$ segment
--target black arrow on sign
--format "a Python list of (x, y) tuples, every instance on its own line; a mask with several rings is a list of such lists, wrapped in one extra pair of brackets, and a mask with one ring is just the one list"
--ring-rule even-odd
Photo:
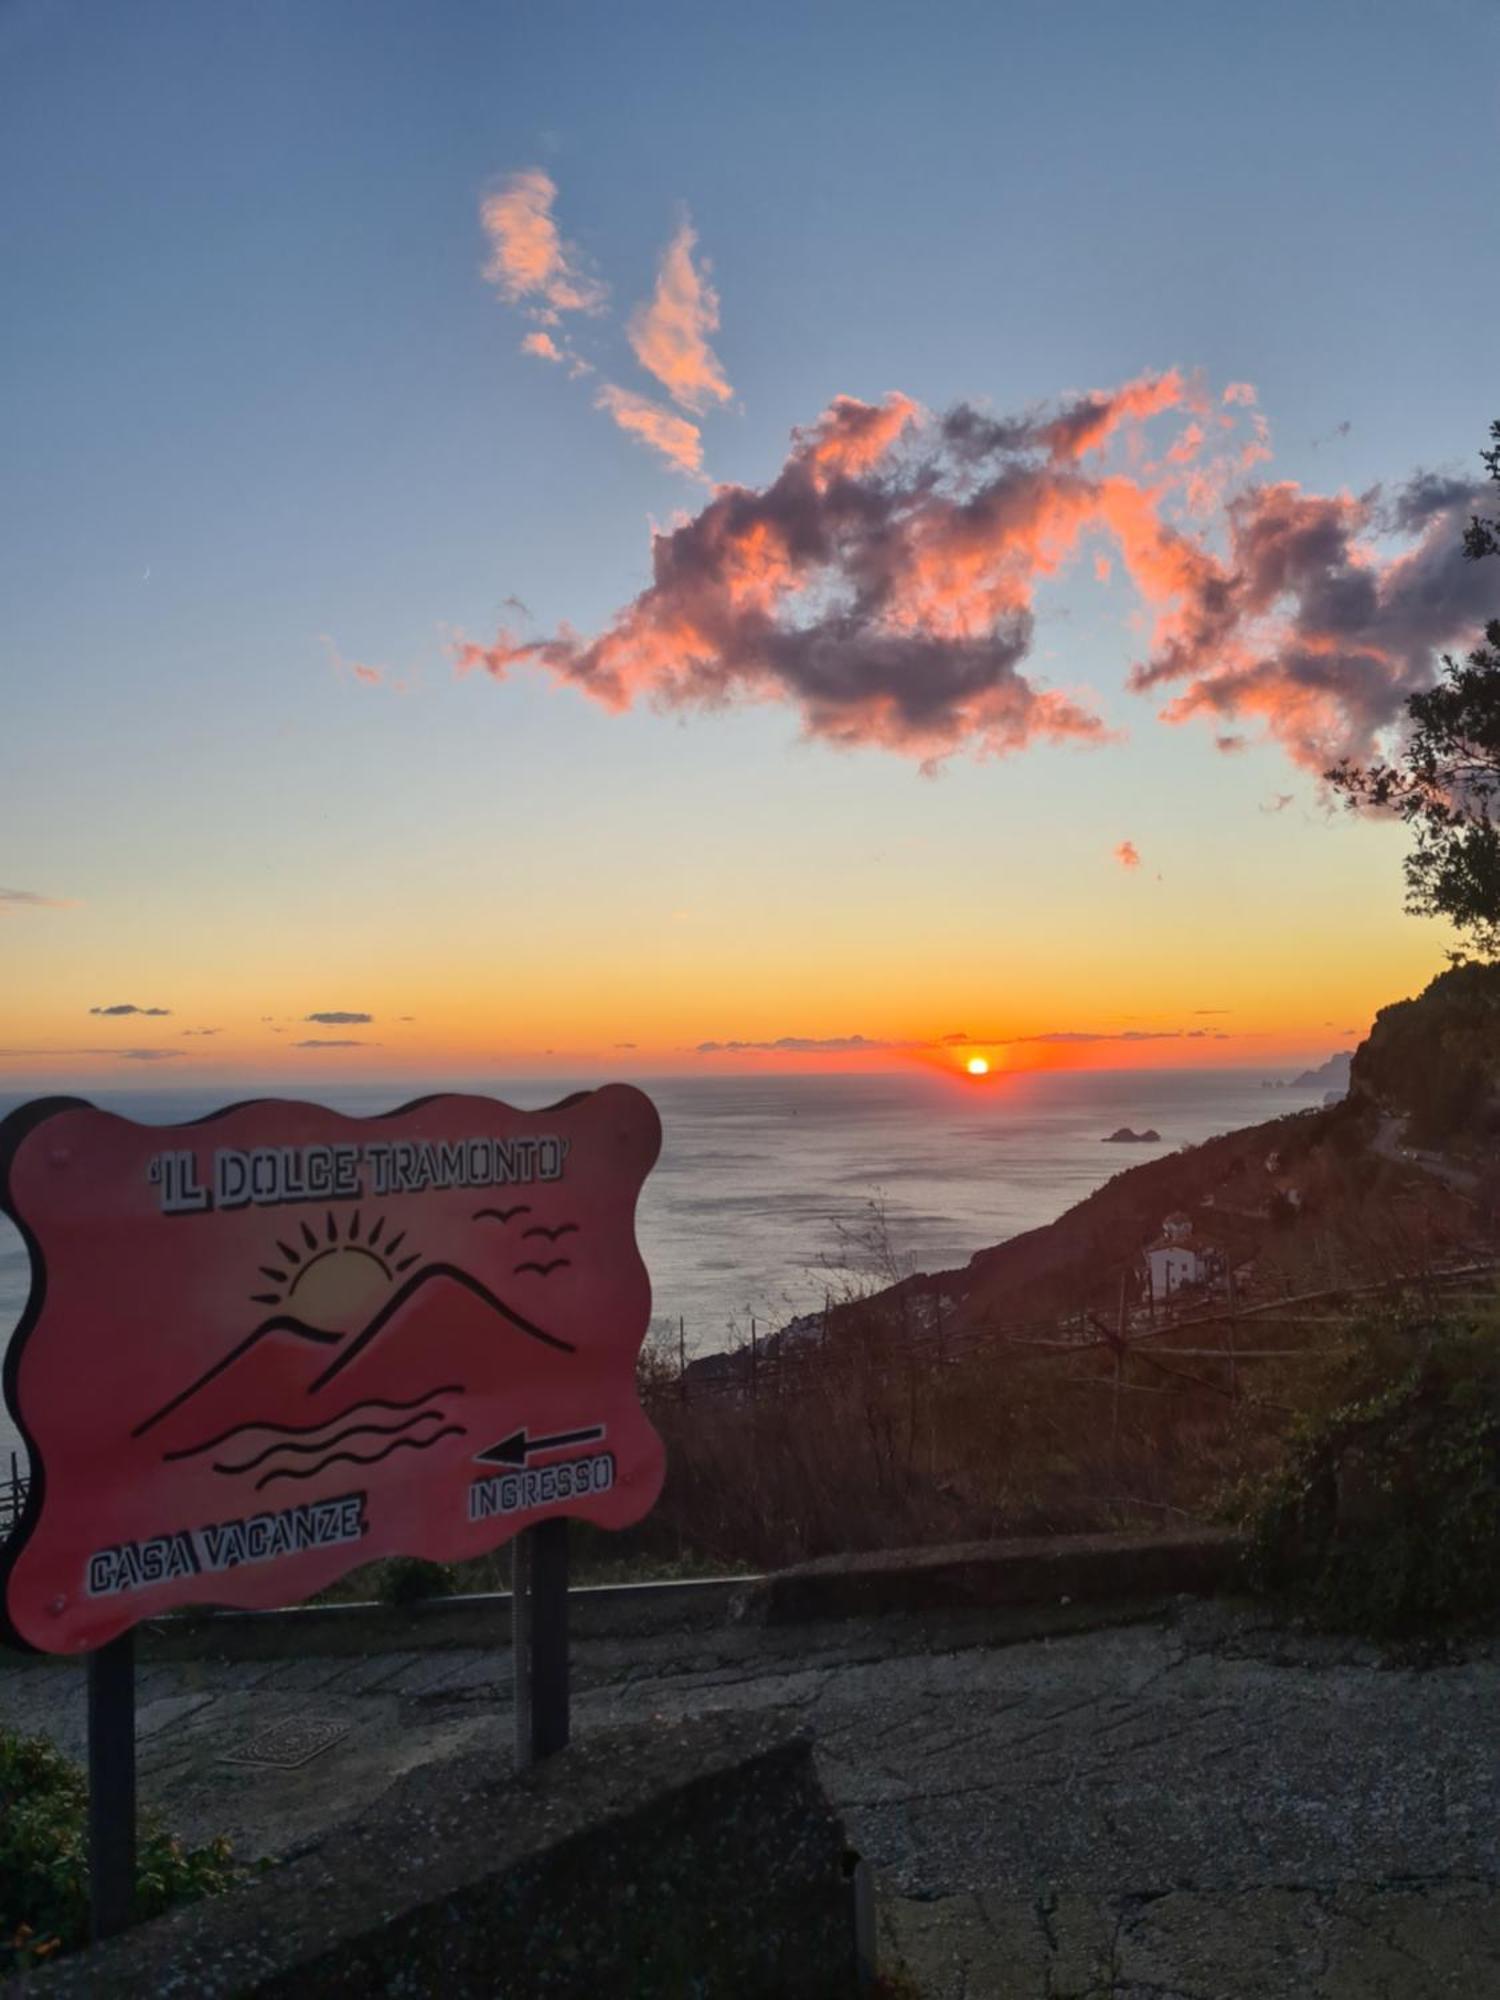
[(567, 1432), (538, 1437), (529, 1436), (524, 1428), (476, 1455), (476, 1461), (523, 1467), (532, 1454), (578, 1443), (597, 1441), (605, 1436), (605, 1426), (597, 1425)]

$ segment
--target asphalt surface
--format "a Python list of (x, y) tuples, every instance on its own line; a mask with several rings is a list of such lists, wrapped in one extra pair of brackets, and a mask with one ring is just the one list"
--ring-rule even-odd
[[(1393, 1664), (1361, 1646), (1299, 1638), (1218, 1604), (1187, 1604), (1171, 1619), (1005, 1644), (979, 1613), (770, 1630), (741, 1625), (576, 1644), (574, 1731), (724, 1709), (776, 1710), (814, 1734), (824, 1783), (878, 1879), (885, 1965), (903, 1966), (918, 1992), (951, 2000), (1045, 1996), (1047, 2000), (1265, 2000), (1316, 1995), (1402, 2000), (1500, 1993), (1500, 1647), (1488, 1643), (1436, 1664)], [(144, 1668), (137, 1693), (141, 1794), (190, 1839), (228, 1832), (244, 1859), (302, 1851), (409, 1770), (456, 1755), (508, 1760), (510, 1673), (505, 1652), (465, 1649), (239, 1663), (185, 1662)], [(83, 1752), (83, 1671), (73, 1663), (0, 1663), (0, 1717)], [(305, 1749), (318, 1728), (341, 1735), (294, 1770), (230, 1761), (288, 1723)]]

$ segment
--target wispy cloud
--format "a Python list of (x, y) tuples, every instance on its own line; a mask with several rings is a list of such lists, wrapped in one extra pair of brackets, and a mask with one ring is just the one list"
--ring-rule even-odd
[(360, 1011), (338, 1010), (324, 1010), (310, 1013), (302, 1018), (305, 1022), (328, 1026), (363, 1025), (373, 1023), (374, 1017), (369, 1013)]
[(648, 398), (609, 382), (600, 388), (595, 406), (606, 411), (621, 429), (643, 442), (679, 470), (694, 475), (700, 474), (702, 462), (701, 432), (695, 424)]
[(85, 1057), (148, 1063), (181, 1059), (188, 1053), (176, 1049), (86, 1046), (56, 1048), (38, 1047), (0, 1048), (0, 1059), (32, 1058), (72, 1058)]
[(59, 909), (77, 907), (72, 899), (53, 897), (25, 889), (0, 887), (0, 916), (31, 909)]
[(1141, 857), (1133, 841), (1124, 838), (1113, 850), (1113, 857), (1120, 866), (1128, 870), (1140, 869)]
[(346, 658), (340, 651), (332, 637), (326, 634), (319, 634), (319, 640), (327, 652), (330, 664), (335, 674), (340, 676), (347, 675), (366, 685), (381, 685), (390, 678), (390, 669)]
[(1188, 424), (1166, 453), (1166, 463), (1175, 465), (1189, 463), (1196, 458), (1202, 449), (1207, 435), (1202, 425), (1195, 421)]
[(202, 1037), (210, 1037), (218, 1035), (221, 1031), (218, 1027), (186, 1028), (180, 1032), (184, 1038)]
[[(553, 213), (558, 193), (554, 180), (541, 168), (529, 168), (513, 175), (481, 202), (480, 219), (490, 246), (484, 274), (506, 300), (535, 323), (521, 341), (522, 352), (565, 369), (574, 379), (595, 374), (594, 365), (577, 352), (563, 328), (565, 314), (602, 314), (609, 298), (606, 286), (583, 269), (576, 250), (562, 240)], [(662, 254), (654, 295), (632, 312), (625, 331), (636, 357), (681, 408), (697, 413), (730, 397), (731, 388), (707, 337), (718, 327), (718, 299), (704, 268), (695, 263), (696, 235), (685, 217)], [(596, 395), (594, 405), (678, 472), (701, 478), (702, 440), (698, 425), (637, 391), (610, 381)]]
[(653, 298), (633, 311), (628, 324), (629, 341), (641, 366), (659, 382), (679, 405), (696, 412), (731, 399), (732, 389), (707, 337), (719, 328), (719, 299), (708, 279), (706, 264), (701, 271), (692, 258), (698, 239), (690, 222), (684, 217), (663, 253)]
[(809, 1054), (862, 1052), (915, 1048), (922, 1044), (905, 1041), (873, 1039), (856, 1034), (847, 1036), (821, 1037), (786, 1036), (768, 1041), (706, 1041), (697, 1045), (695, 1052), (699, 1054), (758, 1052)]
[(1201, 1029), (1149, 1030), (1129, 1029), (1120, 1031), (1094, 1031), (1058, 1030), (1007, 1038), (1010, 1045), (1035, 1044), (1078, 1045), (1104, 1043), (1140, 1043), (1189, 1040), (1225, 1040), (1230, 1038), (1224, 1032)]
[(527, 168), (515, 173), (480, 202), (480, 219), (491, 248), (483, 273), (509, 302), (525, 304), (553, 323), (558, 315), (569, 312), (592, 313), (601, 310), (607, 298), (607, 287), (584, 271), (575, 248), (563, 241), (552, 213), (558, 191), (552, 178), (541, 168)]
[(379, 1047), (380, 1043), (357, 1038), (311, 1038), (298, 1041), (289, 1046), (299, 1049), (335, 1049)]
[(138, 1016), (149, 1017), (168, 1017), (172, 1010), (158, 1006), (141, 1006), (131, 1003), (116, 1003), (111, 1005), (93, 1006), (88, 1010), (93, 1016), (114, 1017)]

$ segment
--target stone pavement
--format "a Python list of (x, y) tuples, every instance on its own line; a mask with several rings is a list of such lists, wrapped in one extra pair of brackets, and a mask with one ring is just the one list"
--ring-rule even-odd
[[(972, 1612), (771, 1630), (744, 1625), (576, 1644), (575, 1731), (720, 1709), (776, 1709), (814, 1733), (825, 1784), (879, 1878), (886, 1965), (904, 1964), (914, 1990), (944, 2000), (1242, 2000), (1321, 1996), (1390, 2000), (1500, 1994), (1500, 1647), (1485, 1643), (1439, 1665), (1394, 1667), (1360, 1646), (1289, 1636), (1245, 1613), (1210, 1602), (1153, 1622), (1001, 1644), (994, 1615)], [(190, 1838), (227, 1831), (245, 1858), (302, 1850), (409, 1770), (460, 1753), (505, 1762), (510, 1721), (507, 1654), (464, 1649), (238, 1663), (184, 1662), (142, 1669), (139, 1718), (142, 1794)], [(0, 1714), (8, 1724), (44, 1730), (77, 1755), (83, 1748), (82, 1670), (69, 1664), (0, 1663)], [(224, 1759), (282, 1721), (324, 1722), (347, 1733), (299, 1770), (272, 1770)]]

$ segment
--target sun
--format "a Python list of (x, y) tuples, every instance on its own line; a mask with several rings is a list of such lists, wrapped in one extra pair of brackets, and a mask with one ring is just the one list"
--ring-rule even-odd
[(355, 1210), (342, 1230), (331, 1210), (321, 1234), (304, 1221), (300, 1223), (301, 1244), (280, 1238), (275, 1241), (281, 1264), (259, 1266), (262, 1276), (281, 1289), (251, 1295), (253, 1304), (290, 1306), (311, 1324), (336, 1327), (367, 1310), (375, 1294), (389, 1287), (396, 1277), (418, 1261), (419, 1251), (400, 1255), (405, 1242), (404, 1231), (386, 1236), (386, 1217), (378, 1217), (366, 1231), (361, 1231), (359, 1210)]
[(987, 1059), (981, 1056), (973, 1056), (967, 1062), (966, 1067), (969, 1074), (975, 1077), (982, 1077), (989, 1073), (990, 1065)]

